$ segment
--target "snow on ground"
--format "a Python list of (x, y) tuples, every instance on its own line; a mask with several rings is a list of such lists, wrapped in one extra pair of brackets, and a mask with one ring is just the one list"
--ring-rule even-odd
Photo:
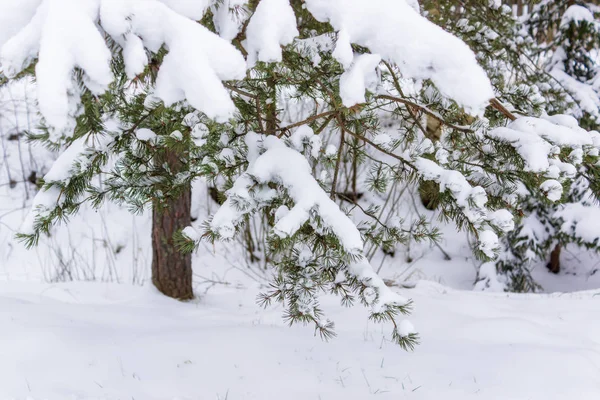
[(96, 283), (45, 284), (2, 282), (0, 292), (0, 399), (251, 399), (446, 399), (597, 399), (600, 393), (600, 291), (557, 295), (511, 295), (456, 291), (429, 281), (404, 292), (415, 300), (414, 322), (422, 337), (422, 344), (410, 354), (383, 340), (381, 326), (368, 323), (364, 308), (341, 309), (333, 298), (324, 302), (337, 323), (338, 337), (327, 344), (312, 334), (312, 328), (288, 327), (282, 322), (279, 308), (263, 310), (254, 304), (257, 287), (239, 288), (217, 285), (191, 303), (181, 303), (162, 296), (149, 287)]
[[(398, 283), (420, 281), (415, 289), (401, 289), (402, 294), (415, 300), (415, 311), (411, 319), (422, 337), (422, 344), (409, 354), (384, 339), (388, 327), (367, 322), (368, 311), (360, 307), (343, 309), (333, 297), (323, 302), (328, 314), (337, 324), (338, 337), (326, 344), (313, 335), (312, 327), (288, 327), (281, 318), (281, 308), (260, 309), (255, 302), (262, 273), (259, 267), (245, 265), (240, 254), (223, 245), (201, 247), (193, 259), (198, 300), (183, 304), (156, 293), (151, 286), (138, 286), (149, 277), (149, 216), (135, 217), (111, 205), (97, 212), (87, 209), (29, 252), (11, 237), (27, 210), (18, 210), (3, 216), (0, 228), (0, 354), (0, 400), (108, 400), (277, 399), (355, 400), (370, 399), (534, 399), (596, 399), (600, 397), (600, 289), (564, 294), (516, 295), (471, 292), (478, 264), (469, 255), (467, 238), (447, 228), (440, 246), (452, 259), (446, 261), (440, 249), (424, 244), (399, 249), (394, 257), (382, 260), (381, 275)], [(556, 277), (539, 264), (534, 270), (534, 277), (550, 292), (600, 288), (597, 255), (567, 249), (563, 254), (563, 272)], [(94, 280), (95, 282), (46, 283), (42, 280)], [(199, 204), (210, 204), (203, 193), (195, 193)], [(13, 205), (9, 202), (0, 205), (6, 211)], [(194, 211), (203, 215), (211, 210)]]

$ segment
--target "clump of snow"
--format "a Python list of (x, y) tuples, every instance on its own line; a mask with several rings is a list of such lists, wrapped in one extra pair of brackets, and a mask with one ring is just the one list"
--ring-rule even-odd
[[(558, 48), (555, 52), (553, 58), (554, 66), (549, 70), (550, 75), (558, 81), (577, 102), (577, 106), (582, 110), (597, 118), (600, 118), (600, 111), (599, 87), (600, 82), (596, 82), (592, 84), (581, 82), (568, 74), (564, 70), (563, 60), (566, 56), (562, 48)], [(581, 110), (573, 110), (574, 113), (581, 114)]]
[(494, 258), (496, 253), (499, 248), (499, 241), (498, 237), (494, 231), (488, 230), (483, 231), (479, 232), (478, 243), (478, 249), (482, 251), (486, 256), (490, 258)]
[(156, 132), (155, 134), (152, 130), (145, 128), (141, 128), (137, 130), (136, 131), (136, 138), (141, 141), (154, 141), (157, 137)]
[(380, 55), (363, 54), (354, 57), (352, 65), (344, 72), (340, 78), (340, 94), (344, 106), (349, 107), (365, 102), (365, 89), (373, 91), (377, 83), (377, 76), (375, 70), (381, 59)]
[(195, 242), (199, 242), (201, 238), (201, 236), (197, 230), (191, 226), (188, 226), (182, 230), (182, 234), (186, 237)]
[(560, 200), (562, 196), (563, 190), (562, 184), (556, 180), (552, 179), (543, 182), (539, 187), (549, 200), (555, 202)]
[[(325, 225), (335, 234), (342, 246), (348, 253), (357, 255), (357, 260), (348, 265), (348, 272), (366, 285), (377, 291), (377, 301), (372, 304), (373, 312), (384, 312), (387, 306), (407, 304), (407, 300), (388, 288), (363, 255), (363, 241), (360, 233), (353, 221), (348, 217), (320, 186), (313, 176), (311, 168), (306, 158), (297, 151), (288, 147), (279, 139), (273, 136), (265, 136), (250, 134), (245, 137), (249, 150), (248, 157), (249, 164), (246, 172), (234, 182), (233, 187), (227, 191), (228, 198), (216, 213), (210, 223), (211, 229), (225, 239), (231, 239), (236, 231), (236, 226), (242, 222), (245, 214), (250, 210), (258, 208), (264, 203), (270, 201), (273, 195), (272, 190), (265, 192), (251, 193), (250, 188), (257, 182), (261, 184), (276, 182), (284, 186), (295, 205), (290, 209), (278, 210), (276, 223), (273, 228), (273, 234), (283, 238), (295, 234), (309, 219), (311, 212), (317, 212)], [(309, 134), (309, 130), (301, 130), (298, 137), (302, 137), (302, 132)]]
[(510, 143), (524, 160), (526, 170), (534, 172), (544, 172), (550, 168), (550, 159), (554, 157), (558, 150), (557, 146), (579, 148), (597, 146), (593, 133), (588, 132), (577, 126), (572, 126), (572, 117), (560, 116), (554, 116), (543, 118), (525, 117), (519, 118), (512, 122), (506, 127), (495, 128), (488, 134), (496, 139)]
[[(293, 235), (308, 219), (310, 210), (317, 209), (324, 221), (336, 234), (347, 251), (352, 252), (362, 251), (363, 243), (359, 232), (352, 221), (347, 217), (322, 189), (313, 177), (310, 166), (305, 158), (298, 152), (285, 146), (283, 142), (274, 137), (266, 137), (262, 143), (266, 151), (251, 162), (245, 174), (235, 182), (233, 188), (228, 191), (228, 195), (251, 201), (251, 197), (248, 191), (248, 186), (253, 183), (250, 176), (262, 183), (276, 181), (284, 185), (295, 202), (295, 206), (274, 226), (274, 232), (281, 236)], [(233, 229), (223, 229), (238, 222), (230, 218), (231, 214), (229, 210), (235, 208), (229, 198), (215, 215), (211, 224), (214, 230), (222, 234), (228, 232), (232, 233)]]
[(253, 66), (257, 61), (270, 62), (277, 62), (282, 60), (282, 56), (281, 45), (286, 45), (292, 43), (294, 39), (298, 34), (296, 19), (294, 12), (289, 3), (289, 0), (262, 0), (258, 5), (248, 24), (246, 31), (246, 46), (248, 53), (248, 62), (249, 66)]
[(295, 38), (294, 45), (295, 49), (301, 54), (310, 58), (315, 66), (319, 65), (322, 59), (320, 53), (331, 53), (335, 47), (334, 38), (333, 34), (328, 33), (303, 39)]
[(276, 223), (284, 217), (289, 213), (289, 208), (286, 206), (283, 205), (279, 207), (278, 208), (275, 213), (274, 217), (275, 223)]
[(42, 0), (29, 0), (9, 1), (5, 0), (0, 2), (0, 47), (2, 47), (7, 41), (21, 30), (31, 20)]
[(333, 145), (329, 144), (325, 149), (325, 155), (331, 157), (336, 156), (338, 151), (337, 147)]
[(212, 8), (213, 14), (213, 21), (217, 30), (217, 31), (222, 38), (229, 41), (233, 40), (238, 34), (241, 29), (244, 22), (246, 12), (242, 6), (246, 4), (247, 0), (225, 0), (220, 3), (216, 2), (215, 3)]
[(424, 18), (404, 0), (306, 0), (307, 9), (320, 21), (329, 22), (339, 32), (334, 56), (348, 69), (353, 60), (351, 42), (369, 48), (372, 54), (394, 63), (400, 68), (404, 77), (418, 79), (431, 79), (442, 93), (475, 114), (481, 113), (494, 94), (490, 83), (484, 71), (477, 63), (475, 56), (465, 43)]
[(499, 277), (497, 273), (496, 264), (493, 262), (486, 262), (481, 265), (478, 271), (478, 279), (475, 285), (474, 290), (478, 291), (495, 292), (504, 292), (506, 288), (505, 284), (499, 280)]
[(170, 137), (178, 141), (184, 140), (183, 139), (183, 135), (178, 129), (170, 134)]
[(402, 337), (407, 337), (412, 334), (416, 333), (416, 331), (413, 325), (410, 321), (406, 320), (402, 320), (399, 325), (398, 330), (399, 335)]
[(362, 256), (359, 261), (352, 263), (348, 266), (348, 271), (355, 277), (368, 287), (377, 290), (377, 300), (371, 304), (373, 313), (385, 312), (387, 307), (395, 305), (400, 306), (406, 305), (410, 301), (389, 288), (380, 276), (375, 272), (367, 259)]
[[(572, 162), (575, 165), (579, 165), (583, 162), (583, 158), (584, 154), (583, 149), (579, 148), (573, 150), (572, 151), (569, 156), (569, 158)], [(574, 175), (575, 174), (571, 175), (574, 176)]]
[(420, 157), (414, 163), (419, 173), (424, 180), (429, 180), (437, 182), (440, 186), (440, 191), (442, 192), (448, 189), (455, 199), (457, 204), (462, 208), (465, 215), (474, 226), (479, 228), (486, 219), (487, 210), (485, 208), (487, 201), (487, 196), (484, 189), (481, 186), (473, 187), (460, 172), (443, 168), (431, 160)]
[(177, 13), (182, 15), (194, 21), (201, 20), (210, 1), (211, 0), (158, 0), (170, 8)]
[(9, 77), (13, 77), (30, 64), (35, 57), (39, 57), (36, 69), (39, 109), (50, 125), (60, 131), (70, 129), (76, 109), (69, 98), (69, 92), (76, 92), (77, 84), (73, 82), (72, 72), (75, 67), (81, 68), (85, 74), (85, 84), (94, 94), (102, 93), (113, 79), (110, 67), (111, 54), (106, 45), (102, 35), (95, 25), (98, 15), (98, 6), (91, 1), (59, 1), (45, 0), (40, 5), (29, 23), (5, 43), (0, 54), (0, 60), (5, 74)]
[(320, 136), (314, 134), (314, 131), (307, 125), (303, 125), (295, 130), (295, 132), (291, 135), (290, 140), (295, 149), (300, 152), (304, 151), (305, 145), (307, 143), (310, 147), (310, 154), (314, 159), (318, 159), (322, 144), (322, 141)]
[(235, 158), (235, 154), (233, 150), (230, 148), (225, 148), (221, 150), (221, 152), (217, 155), (217, 159), (218, 159), (224, 162), (228, 167), (234, 165)]
[[(229, 94), (221, 84), (221, 80), (242, 79), (245, 75), (245, 62), (240, 52), (232, 45), (199, 24), (176, 13), (162, 8), (157, 4), (153, 7), (145, 2), (136, 2), (132, 24), (135, 33), (142, 37), (147, 48), (156, 51), (164, 43), (168, 45), (169, 52), (163, 61), (157, 80), (155, 94), (168, 105), (187, 99), (192, 106), (218, 121), (224, 121), (232, 115), (235, 108)], [(129, 18), (126, 14), (120, 18)]]
[(561, 231), (569, 235), (574, 235), (589, 244), (596, 243), (600, 238), (600, 210), (594, 206), (589, 206), (579, 203), (569, 203), (554, 213), (553, 217), (562, 221)]
[(570, 5), (567, 9), (563, 15), (561, 20), (560, 27), (567, 25), (572, 22), (579, 22), (584, 21), (592, 24), (596, 22), (591, 11), (587, 8), (583, 6), (579, 5)]
[(501, 209), (493, 212), (489, 214), (489, 219), (492, 224), (497, 227), (504, 232), (508, 232), (513, 230), (515, 225), (513, 215), (509, 211), (505, 209)]
[(435, 156), (437, 161), (441, 164), (446, 164), (448, 163), (449, 155), (450, 155), (448, 151), (445, 149), (441, 148), (437, 150)]

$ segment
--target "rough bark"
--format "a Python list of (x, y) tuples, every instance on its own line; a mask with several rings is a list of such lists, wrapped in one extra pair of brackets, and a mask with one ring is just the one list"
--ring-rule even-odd
[[(153, 207), (152, 248), (153, 255), (152, 264), (152, 280), (157, 289), (167, 296), (182, 300), (188, 300), (193, 298), (191, 254), (185, 254), (179, 251), (174, 242), (173, 235), (191, 224), (191, 188), (188, 187), (178, 198), (170, 198), (161, 208), (155, 203)], [(177, 170), (179, 166), (179, 159), (176, 153), (168, 150), (164, 158), (172, 170)]]
[(547, 266), (549, 270), (553, 273), (558, 274), (560, 271), (560, 261), (561, 245), (557, 244), (551, 253), (550, 260), (550, 261)]
[[(440, 189), (439, 184), (433, 181), (423, 181), (419, 186), (419, 193), (422, 203), (427, 210), (434, 210), (439, 206)], [(435, 143), (440, 140), (442, 133), (442, 123), (438, 120), (427, 115), (426, 121), (425, 134), (428, 139)]]

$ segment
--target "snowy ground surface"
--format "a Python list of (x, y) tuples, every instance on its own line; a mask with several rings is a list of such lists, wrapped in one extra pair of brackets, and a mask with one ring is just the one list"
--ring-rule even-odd
[(600, 290), (559, 295), (512, 295), (456, 291), (432, 282), (422, 282), (416, 288), (403, 291), (415, 300), (416, 308), (412, 319), (422, 336), (422, 343), (413, 354), (405, 352), (383, 339), (381, 326), (367, 323), (365, 309), (341, 309), (334, 299), (326, 299), (327, 308), (336, 322), (338, 337), (327, 344), (313, 336), (311, 328), (288, 327), (282, 322), (279, 309), (260, 310), (253, 302), (259, 288), (253, 286), (245, 288), (217, 285), (193, 302), (181, 303), (163, 297), (148, 287), (98, 283), (41, 284), (5, 282), (0, 287), (0, 399), (262, 399), (459, 399), (598, 399), (600, 395)]
[[(452, 259), (447, 261), (440, 249), (426, 245), (399, 249), (394, 257), (375, 261), (385, 279), (398, 283), (419, 281), (415, 289), (396, 289), (414, 300), (415, 310), (411, 319), (423, 341), (413, 353), (406, 353), (384, 339), (387, 327), (367, 322), (367, 311), (361, 307), (343, 309), (335, 298), (324, 299), (325, 312), (336, 322), (338, 337), (326, 344), (313, 335), (312, 327), (288, 327), (281, 318), (282, 308), (260, 309), (255, 300), (265, 276), (258, 266), (248, 266), (234, 246), (202, 246), (194, 257), (194, 271), (198, 300), (183, 304), (158, 295), (149, 284), (149, 216), (133, 217), (124, 210), (108, 206), (99, 211), (85, 210), (29, 252), (12, 237), (27, 211), (26, 205), (18, 208), (20, 192), (4, 189), (1, 204), (0, 244), (0, 400), (124, 400), (285, 399), (346, 400), (376, 398), (389, 399), (580, 400), (600, 398), (600, 276), (597, 256), (575, 249), (563, 252), (563, 272), (555, 277), (540, 264), (533, 272), (546, 291), (572, 293), (527, 295), (472, 292), (478, 263), (469, 256), (467, 237), (446, 229), (441, 246)], [(199, 192), (197, 204), (211, 204)], [(207, 216), (212, 210), (195, 210)]]
[[(600, 279), (597, 256), (573, 249), (563, 253), (563, 272), (555, 277), (540, 264), (533, 273), (548, 292), (563, 291), (572, 293), (527, 295), (472, 292), (477, 264), (469, 255), (467, 238), (447, 230), (441, 245), (452, 259), (446, 261), (440, 249), (426, 245), (400, 249), (393, 258), (382, 259), (381, 274), (392, 282), (419, 282), (415, 289), (397, 289), (416, 302), (412, 321), (421, 335), (422, 344), (410, 354), (385, 341), (386, 327), (369, 323), (364, 308), (343, 309), (334, 298), (324, 299), (325, 311), (336, 322), (338, 337), (326, 344), (313, 335), (312, 327), (288, 327), (282, 320), (280, 308), (260, 309), (255, 300), (264, 277), (259, 267), (245, 264), (240, 254), (225, 246), (203, 246), (193, 259), (198, 300), (183, 304), (160, 296), (149, 285), (149, 216), (133, 217), (122, 209), (107, 207), (98, 212), (85, 210), (29, 252), (12, 237), (28, 209), (16, 207), (20, 193), (5, 189), (0, 228), (0, 349), (0, 400), (112, 400), (273, 399), (358, 400), (371, 398), (394, 399), (576, 400), (600, 399)], [(198, 204), (211, 204), (199, 197)], [(211, 210), (200, 210), (199, 214), (210, 214)]]

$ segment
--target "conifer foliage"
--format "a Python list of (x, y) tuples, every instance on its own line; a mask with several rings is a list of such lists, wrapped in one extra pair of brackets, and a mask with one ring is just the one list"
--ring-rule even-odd
[[(318, 300), (323, 293), (336, 293), (344, 306), (359, 302), (371, 309), (371, 319), (392, 325), (392, 339), (404, 348), (412, 348), (418, 340), (411, 323), (398, 317), (409, 312), (412, 303), (382, 282), (370, 262), (373, 253), (412, 240), (436, 240), (439, 234), (422, 219), (405, 220), (393, 200), (408, 188), (428, 180), (439, 193), (439, 213), (447, 221), (473, 234), (477, 256), (491, 261), (500, 249), (499, 236), (511, 230), (521, 210), (520, 195), (527, 191), (551, 203), (560, 200), (579, 165), (598, 156), (599, 135), (582, 130), (572, 118), (542, 113), (544, 103), (530, 93), (555, 92), (551, 85), (511, 87), (508, 76), (494, 75), (491, 82), (481, 65), (491, 67), (505, 62), (498, 53), (506, 38), (487, 30), (489, 58), (483, 59), (458, 38), (421, 15), (417, 1), (393, 0), (30, 0), (7, 29), (0, 59), (4, 73), (12, 77), (35, 70), (40, 109), (46, 124), (44, 132), (32, 138), (65, 150), (47, 175), (20, 236), (31, 246), (57, 222), (68, 219), (85, 201), (97, 206), (110, 199), (140, 213), (152, 206), (155, 226), (153, 281), (166, 294), (184, 299), (191, 297), (189, 255), (202, 240), (231, 240), (259, 218), (267, 232), (266, 248), (258, 249), (275, 269), (270, 288), (260, 299), (264, 305), (278, 300), (286, 306), (285, 318), (291, 323), (312, 323), (323, 338), (334, 336), (333, 323), (323, 313)], [(199, 226), (189, 227), (189, 187), (197, 179), (205, 179), (225, 201), (212, 219)], [(443, 133), (433, 141), (425, 128), (427, 118), (437, 121)]]
[[(597, 51), (599, 38), (594, 14), (597, 7), (590, 3), (543, 1), (535, 4), (522, 15), (516, 16), (509, 2), (496, 2), (453, 0), (424, 2), (428, 17), (465, 40), (475, 52), (478, 60), (488, 74), (499, 98), (510, 105), (515, 118), (524, 115), (534, 115), (546, 118), (546, 114), (567, 113), (577, 119), (562, 123), (575, 127), (578, 123), (588, 129), (596, 129), (595, 116), (598, 110), (598, 96), (595, 77), (597, 69), (593, 58)], [(597, 248), (598, 234), (596, 229), (584, 228), (583, 215), (596, 213), (594, 184), (597, 180), (596, 153), (592, 151), (582, 158), (579, 152), (573, 149), (559, 157), (569, 161), (569, 165), (554, 161), (545, 174), (550, 179), (542, 191), (534, 186), (520, 186), (515, 193), (518, 212), (514, 229), (502, 239), (502, 249), (495, 263), (483, 264), (476, 287), (516, 291), (534, 291), (540, 288), (531, 277), (530, 268), (545, 259), (551, 272), (559, 272), (561, 248), (571, 243)]]

